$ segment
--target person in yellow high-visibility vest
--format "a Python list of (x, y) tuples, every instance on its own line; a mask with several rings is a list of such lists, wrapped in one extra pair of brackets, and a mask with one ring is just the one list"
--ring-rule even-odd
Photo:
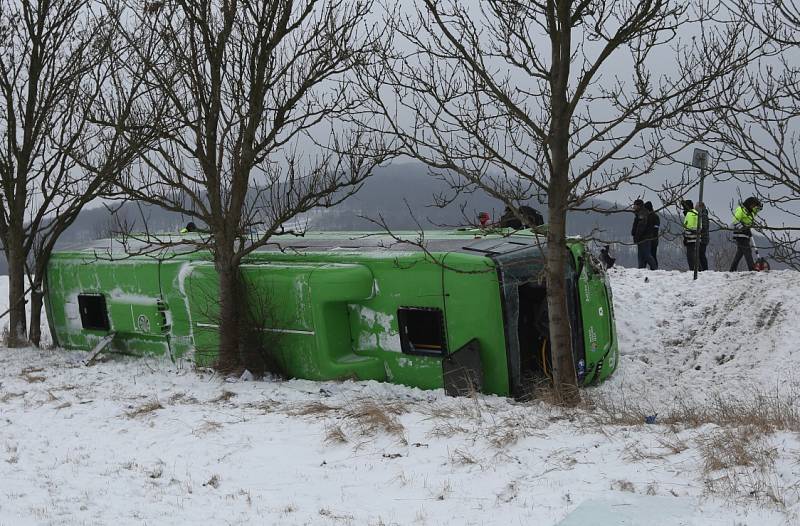
[(740, 260), (744, 257), (749, 271), (755, 270), (755, 266), (752, 253), (751, 244), (752, 233), (751, 228), (759, 211), (761, 210), (762, 206), (761, 202), (756, 197), (748, 197), (734, 212), (733, 221), (731, 226), (733, 230), (733, 238), (737, 247), (737, 251), (730, 268), (731, 273), (737, 271)]
[(185, 234), (193, 232), (196, 232), (197, 230), (196, 226), (194, 222), (188, 222), (186, 226), (181, 229), (180, 232), (181, 234)]
[(686, 248), (686, 252), (687, 262), (691, 271), (695, 270), (696, 264), (696, 244), (699, 240), (699, 233), (698, 229), (699, 223), (699, 218), (698, 213), (691, 200), (684, 200), (681, 204), (685, 215), (683, 225), (683, 243)]

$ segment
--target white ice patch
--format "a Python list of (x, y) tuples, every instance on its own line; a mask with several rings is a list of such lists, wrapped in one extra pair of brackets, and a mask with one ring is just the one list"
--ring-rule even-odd
[[(180, 268), (177, 277), (179, 291), (183, 300), (187, 317), (190, 340), (193, 346), (194, 338), (194, 329), (193, 314), (190, 307), (189, 297), (186, 293), (186, 281), (191, 275), (194, 269), (194, 265), (190, 262), (186, 262)], [(172, 327), (171, 313), (168, 322)]]
[(378, 296), (380, 292), (379, 284), (377, 279), (373, 279), (373, 285), (371, 295), (369, 299), (370, 299), (374, 298)]
[(359, 349), (373, 349), (378, 347), (378, 339), (376, 334), (365, 332), (361, 332), (359, 336)]
[(382, 349), (386, 351), (398, 352), (398, 353), (402, 352), (402, 348), (399, 333), (396, 331), (392, 331), (381, 335), (379, 344)]
[[(194, 267), (191, 262), (187, 262), (181, 266), (177, 276), (178, 284), (178, 289), (181, 293), (184, 298), (186, 298), (186, 294), (185, 285), (187, 278), (193, 273)], [(188, 311), (188, 304), (187, 309)]]
[(378, 328), (382, 329), (382, 332), (390, 332), (392, 329), (392, 322), (394, 317), (390, 314), (379, 312), (362, 305), (359, 305), (354, 308), (358, 311), (358, 314), (363, 324), (371, 329)]
[(362, 305), (353, 305), (351, 307), (354, 313), (360, 320), (360, 325), (362, 332), (359, 338), (359, 349), (380, 349), (385, 351), (398, 352), (402, 352), (399, 332), (393, 328), (393, 315), (374, 310)]
[(142, 306), (153, 306), (157, 304), (158, 298), (139, 294), (128, 293), (119, 288), (115, 288), (110, 291), (110, 297), (114, 302)]
[(307, 275), (299, 275), (295, 280), (294, 286), (295, 292), (297, 298), (305, 298), (307, 294), (308, 290), (308, 284)]
[(77, 300), (77, 294), (71, 294), (68, 296), (74, 300), (72, 301), (68, 301), (64, 303), (64, 311), (69, 328), (75, 330), (82, 330), (82, 325), (79, 307)]

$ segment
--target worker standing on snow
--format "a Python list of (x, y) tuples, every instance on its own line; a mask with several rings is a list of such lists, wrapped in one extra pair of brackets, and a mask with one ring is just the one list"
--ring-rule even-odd
[(633, 211), (635, 216), (631, 231), (634, 243), (637, 243), (637, 250), (638, 268), (643, 269), (649, 265), (651, 270), (656, 270), (658, 267), (657, 262), (653, 257), (651, 245), (650, 233), (648, 230), (648, 220), (649, 214), (648, 210), (644, 207), (644, 202), (640, 199), (636, 199), (633, 205)]
[(695, 269), (697, 262), (695, 261), (696, 245), (699, 239), (698, 224), (698, 213), (691, 200), (683, 200), (681, 204), (685, 215), (683, 225), (683, 243), (686, 249), (687, 262), (691, 272)]
[(699, 227), (700, 231), (699, 240), (700, 244), (699, 249), (699, 271), (707, 271), (709, 268), (706, 252), (710, 239), (710, 227), (708, 210), (702, 201), (697, 204), (696, 209), (699, 215)]
[(730, 268), (731, 273), (737, 271), (740, 260), (744, 255), (749, 271), (753, 271), (755, 268), (751, 246), (751, 241), (752, 235), (751, 228), (759, 211), (761, 210), (762, 206), (761, 202), (756, 197), (748, 197), (734, 212), (732, 227), (733, 231), (733, 238), (737, 246), (737, 251)]
[(653, 205), (651, 201), (647, 201), (643, 204), (648, 213), (647, 235), (650, 240), (650, 245), (652, 257), (657, 267), (658, 265), (657, 253), (658, 249), (660, 228), (660, 217), (654, 210)]

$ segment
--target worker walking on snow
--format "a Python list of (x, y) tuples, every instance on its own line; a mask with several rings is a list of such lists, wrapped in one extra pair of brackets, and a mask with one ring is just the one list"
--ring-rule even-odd
[(734, 212), (732, 227), (733, 231), (733, 238), (737, 247), (737, 251), (730, 268), (731, 273), (737, 271), (740, 260), (744, 256), (749, 271), (755, 270), (755, 266), (752, 253), (751, 244), (752, 235), (751, 228), (759, 211), (762, 209), (762, 203), (756, 198), (751, 196), (744, 201)]
[(695, 270), (697, 263), (695, 259), (696, 251), (696, 244), (699, 240), (699, 233), (698, 229), (699, 221), (698, 213), (691, 200), (683, 200), (681, 204), (685, 215), (683, 225), (683, 243), (686, 249), (686, 256), (690, 271)]

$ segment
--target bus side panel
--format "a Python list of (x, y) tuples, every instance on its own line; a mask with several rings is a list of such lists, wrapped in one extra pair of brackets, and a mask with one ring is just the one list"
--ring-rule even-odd
[[(398, 313), (402, 309), (417, 309), (424, 315), (443, 316), (445, 308), (442, 287), (442, 269), (438, 263), (428, 260), (424, 254), (417, 253), (394, 258), (362, 258), (363, 263), (371, 268), (374, 278), (372, 294), (368, 300), (352, 302), (349, 306), (350, 327), (355, 355), (375, 357), (382, 360), (386, 379), (391, 382), (426, 389), (434, 389), (443, 387), (441, 363), (442, 356), (433, 351), (429, 356), (404, 352), (400, 334), (401, 330)], [(446, 342), (446, 347), (452, 351), (452, 342)]]
[[(349, 326), (349, 303), (369, 298), (373, 289), (372, 274), (366, 266), (357, 264), (334, 264), (323, 262), (269, 262), (264, 260), (242, 265), (243, 306), (248, 306), (248, 312), (241, 312), (247, 340), (243, 344), (257, 365), (259, 361), (265, 368), (292, 377), (316, 380), (325, 380), (349, 378), (385, 380), (384, 363), (374, 358), (354, 354)], [(194, 265), (184, 280), (183, 289), (187, 297), (197, 363), (210, 366), (218, 355), (218, 277), (212, 263)]]
[[(169, 352), (169, 326), (160, 294), (158, 261), (148, 258), (130, 258), (117, 261), (104, 260), (81, 254), (54, 256), (48, 267), (48, 313), (56, 341), (66, 349), (89, 350), (111, 331), (117, 334), (110, 344), (110, 349), (135, 354), (163, 354)], [(103, 296), (104, 314), (108, 322), (108, 329), (84, 328), (80, 308), (80, 296)]]

